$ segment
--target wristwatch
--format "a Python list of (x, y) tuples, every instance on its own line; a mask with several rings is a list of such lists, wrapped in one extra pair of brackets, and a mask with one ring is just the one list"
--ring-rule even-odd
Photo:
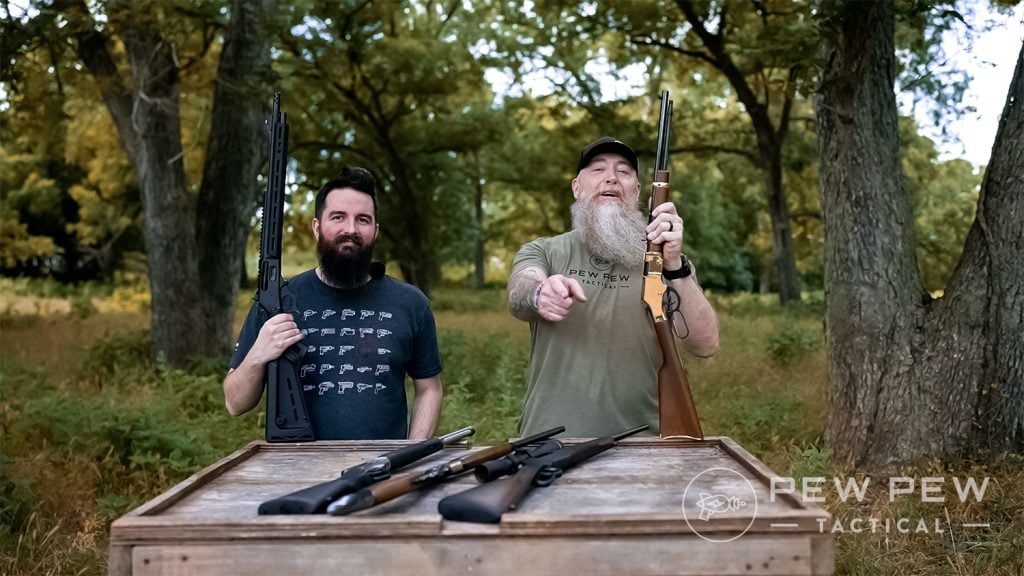
[(662, 269), (662, 279), (669, 280), (682, 279), (690, 276), (693, 272), (692, 263), (685, 254), (681, 254), (682, 266), (676, 270)]

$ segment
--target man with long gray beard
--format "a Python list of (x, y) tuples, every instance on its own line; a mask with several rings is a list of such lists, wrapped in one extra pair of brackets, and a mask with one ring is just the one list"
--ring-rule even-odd
[(572, 207), (573, 230), (554, 237), (537, 239), (523, 246), (515, 257), (508, 285), (509, 310), (516, 318), (530, 322), (532, 339), (528, 383), (519, 432), (524, 436), (558, 425), (565, 425), (567, 437), (598, 437), (643, 424), (650, 425), (649, 433), (658, 433), (657, 372), (662, 363), (661, 351), (640, 294), (646, 240), (663, 247), (664, 277), (680, 298), (679, 314), (672, 314), (676, 334), (685, 350), (701, 358), (713, 355), (718, 349), (718, 317), (700, 289), (691, 262), (682, 254), (683, 222), (671, 201), (655, 207), (650, 224), (639, 209), (640, 190), (637, 155), (629, 146), (612, 137), (602, 137), (583, 148), (571, 188), (576, 201)]
[[(279, 313), (260, 325), (257, 303), (252, 306), (241, 333), (223, 385), (226, 407), (233, 416), (245, 413), (258, 406), (263, 392), (266, 365), (301, 340), (307, 349), (300, 368), (300, 378), (315, 437), (319, 440), (427, 438), (433, 434), (440, 411), (442, 394), (441, 369), (434, 319), (427, 299), (419, 289), (385, 275), (383, 264), (373, 261), (373, 246), (379, 232), (374, 178), (367, 169), (345, 166), (338, 177), (326, 183), (317, 193), (312, 230), (317, 242), (319, 266), (287, 281), (295, 303), (296, 314)], [(410, 424), (404, 382), (406, 373), (413, 379), (415, 397)]]

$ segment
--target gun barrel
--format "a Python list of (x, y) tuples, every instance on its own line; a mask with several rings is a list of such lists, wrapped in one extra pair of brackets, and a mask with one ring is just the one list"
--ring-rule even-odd
[(475, 434), (475, 428), (471, 426), (468, 426), (449, 433), (440, 437), (439, 440), (446, 445), (457, 441)]
[(613, 440), (618, 441), (626, 438), (648, 429), (650, 425), (642, 425), (612, 436), (611, 437)]

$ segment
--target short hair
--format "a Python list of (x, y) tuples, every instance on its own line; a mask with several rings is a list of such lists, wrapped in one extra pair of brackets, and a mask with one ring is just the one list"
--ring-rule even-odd
[(364, 193), (370, 196), (373, 201), (374, 215), (377, 211), (377, 202), (375, 190), (375, 180), (371, 172), (361, 167), (345, 165), (341, 169), (336, 177), (325, 183), (317, 193), (315, 201), (315, 217), (319, 220), (322, 216), (326, 198), (330, 192), (337, 189), (350, 188)]

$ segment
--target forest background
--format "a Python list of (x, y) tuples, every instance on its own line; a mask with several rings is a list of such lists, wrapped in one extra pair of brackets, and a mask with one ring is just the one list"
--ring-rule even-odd
[[(951, 526), (946, 534), (837, 533), (837, 573), (1016, 574), (1024, 569), (1024, 481), (1020, 365), (1004, 359), (1005, 336), (993, 343), (964, 325), (951, 333), (990, 351), (970, 380), (978, 398), (947, 419), (923, 415), (951, 429), (948, 443), (925, 442), (932, 431), (923, 423), (901, 451), (849, 433), (868, 413), (885, 439), (885, 406), (897, 406), (911, 395), (867, 367), (877, 398), (849, 400), (842, 392), (858, 385), (835, 372), (847, 334), (839, 331), (847, 291), (839, 262), (898, 263), (918, 284), (905, 292), (918, 302), (974, 301), (984, 318), (999, 282), (973, 301), (955, 279), (977, 259), (990, 263), (986, 278), (999, 278), (1000, 254), (976, 255), (969, 238), (986, 198), (1011, 196), (1007, 217), (1019, 214), (1022, 163), (995, 162), (1001, 152), (1021, 160), (1009, 133), (996, 141), (987, 185), (985, 167), (941, 153), (954, 118), (975, 113), (962, 97), (973, 78), (955, 65), (944, 36), (966, 44), (1014, 16), (1011, 6), (978, 2), (868, 2), (891, 26), (857, 47), (843, 41), (864, 24), (841, 2), (603, 2), (196, 1), (192, 0), (0, 3), (3, 28), (0, 115), (0, 574), (103, 573), (106, 535), (113, 519), (261, 434), (261, 414), (229, 418), (219, 389), (228, 351), (253, 291), (266, 151), (263, 124), (273, 91), (281, 91), (292, 128), (285, 272), (294, 273), (313, 265), (309, 223), (313, 192), (345, 162), (367, 166), (382, 184), (378, 254), (394, 273), (430, 293), (440, 329), (446, 397), (441, 430), (473, 423), (487, 442), (514, 435), (528, 353), (528, 329), (505, 313), (503, 288), (512, 256), (523, 241), (568, 230), (572, 171), (580, 146), (599, 135), (614, 134), (639, 150), (644, 180), (649, 182), (659, 90), (669, 89), (675, 104), (671, 163), (673, 196), (687, 222), (685, 247), (721, 317), (722, 349), (715, 359), (689, 362), (706, 431), (733, 437), (782, 475), (799, 477), (893, 472), (923, 476), (988, 476), (995, 479), (984, 503), (950, 508), (872, 494), (865, 505), (830, 499), (826, 506), (836, 517), (941, 517)], [(892, 171), (862, 150), (864, 164), (895, 175), (874, 206), (869, 194), (828, 195), (834, 163), (821, 165), (837, 135), (827, 79), (870, 49), (873, 41), (884, 47), (875, 67), (887, 78), (892, 118), (874, 118), (898, 163)], [(842, 239), (843, 198), (853, 198), (884, 244), (907, 248), (897, 255)], [(894, 330), (890, 325), (861, 359), (883, 367)], [(1020, 311), (1020, 294), (996, 300), (1011, 318)], [(987, 522), (987, 531), (963, 533), (951, 527)], [(945, 399), (955, 377), (933, 379)], [(907, 230), (886, 229), (886, 214), (895, 214)], [(1005, 245), (1019, 257), (1019, 234)]]

